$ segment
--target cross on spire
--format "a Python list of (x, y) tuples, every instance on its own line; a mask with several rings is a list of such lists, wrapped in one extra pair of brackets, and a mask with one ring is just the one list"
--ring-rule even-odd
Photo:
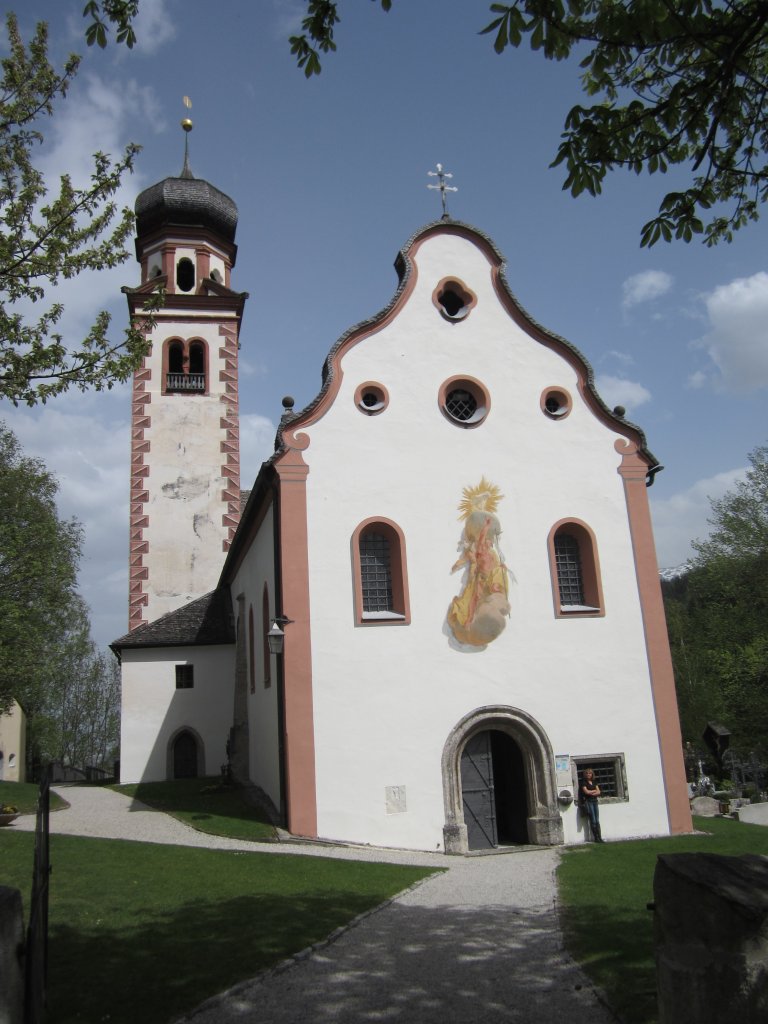
[(428, 176), (439, 178), (437, 184), (428, 184), (427, 189), (440, 190), (442, 206), (442, 219), (449, 219), (446, 201), (446, 192), (457, 192), (458, 188), (446, 184), (446, 179), (452, 179), (453, 175), (443, 170), (442, 164), (438, 163), (436, 165), (437, 171), (428, 171)]

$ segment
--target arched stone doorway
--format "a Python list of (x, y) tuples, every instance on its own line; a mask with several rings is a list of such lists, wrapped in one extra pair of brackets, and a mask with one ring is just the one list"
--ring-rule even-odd
[(557, 802), (553, 753), (548, 738), (539, 723), (524, 711), (507, 706), (489, 706), (472, 711), (453, 728), (444, 747), (442, 765), (445, 815), (444, 842), (446, 853), (465, 853), (472, 849), (490, 848), (507, 843), (528, 843), (536, 845), (556, 845), (563, 842), (563, 828)]
[(204, 750), (202, 740), (195, 730), (188, 728), (184, 728), (177, 731), (171, 738), (168, 745), (167, 770), (167, 779), (195, 778), (204, 775)]

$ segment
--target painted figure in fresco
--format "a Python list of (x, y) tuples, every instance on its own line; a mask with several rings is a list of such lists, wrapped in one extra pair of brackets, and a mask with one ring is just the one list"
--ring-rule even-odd
[(495, 512), (502, 497), (497, 487), (489, 483), (483, 478), (478, 486), (464, 488), (464, 497), (459, 507), (464, 526), (461, 544), (461, 554), (450, 571), (466, 568), (467, 574), (463, 590), (451, 603), (447, 619), (454, 636), (460, 643), (475, 646), (486, 646), (504, 630), (510, 611), (508, 596), (508, 571), (498, 545), (501, 526)]

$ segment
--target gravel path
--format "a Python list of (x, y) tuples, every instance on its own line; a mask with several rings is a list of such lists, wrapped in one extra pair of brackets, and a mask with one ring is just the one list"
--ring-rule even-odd
[[(404, 1024), (495, 1024), (500, 1021), (538, 1024), (613, 1024), (615, 1017), (601, 1004), (586, 978), (564, 952), (555, 907), (557, 850), (529, 850), (501, 855), (458, 858), (436, 854), (321, 845), (259, 844), (208, 836), (120, 794), (102, 788), (56, 787), (71, 807), (51, 815), (51, 832), (203, 847), (424, 865), (447, 869), (360, 918), (327, 941), (210, 1000), (183, 1019), (183, 1024), (360, 1024), (380, 1021)], [(23, 829), (34, 828), (32, 816), (22, 816), (12, 827)]]

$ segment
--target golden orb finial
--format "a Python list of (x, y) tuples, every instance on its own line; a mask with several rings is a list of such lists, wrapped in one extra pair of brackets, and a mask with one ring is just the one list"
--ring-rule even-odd
[[(190, 132), (193, 127), (193, 123), (190, 117), (185, 117), (180, 122), (181, 126), (186, 133)], [(191, 109), (192, 105), (191, 99), (186, 94), (183, 98), (183, 104), (187, 109)]]

